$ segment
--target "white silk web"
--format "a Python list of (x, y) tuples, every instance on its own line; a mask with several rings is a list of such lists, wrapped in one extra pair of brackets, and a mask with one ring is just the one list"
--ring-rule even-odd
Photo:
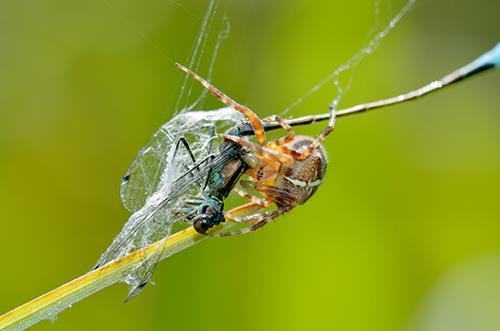
[[(342, 74), (350, 71), (354, 71), (358, 65), (362, 62), (365, 57), (373, 53), (378, 47), (383, 40), (397, 25), (400, 21), (413, 7), (417, 0), (409, 0), (383, 29), (379, 30), (365, 45), (344, 63), (339, 66), (333, 71), (307, 91), (304, 95), (300, 97), (282, 111), (281, 115), (286, 115), (292, 110), (327, 84), (331, 83), (335, 86), (337, 93), (328, 108), (332, 111), (337, 110), (342, 98), (349, 89), (351, 84), (351, 78), (347, 79), (350, 81), (345, 87), (340, 80)], [(370, 31), (369, 35), (378, 29), (379, 24), (380, 26), (380, 2), (377, 0), (375, 3), (375, 23), (374, 28)]]

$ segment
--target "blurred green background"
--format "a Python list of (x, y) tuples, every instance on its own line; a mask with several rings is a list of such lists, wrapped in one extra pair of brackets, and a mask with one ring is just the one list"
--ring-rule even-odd
[[(247, 236), (206, 241), (161, 263), (154, 276), (157, 286), (148, 286), (140, 296), (125, 305), (126, 287), (119, 284), (94, 295), (61, 314), (55, 325), (45, 320), (32, 330), (274, 330), (500, 330), (500, 197), (500, 72), (490, 72), (410, 104), (339, 120), (335, 134), (325, 143), (330, 157), (328, 176), (311, 201), (262, 230)], [(174, 68), (173, 61), (186, 62), (209, 1), (186, 0), (106, 1), (17, 0), (0, 2), (0, 187), (1, 227), (0, 312), (5, 312), (88, 271), (129, 217), (119, 199), (119, 180), (134, 156), (155, 130), (172, 115), (182, 74)], [(212, 36), (220, 30), (220, 18), (225, 12), (231, 21), (231, 33), (218, 54), (213, 80), (218, 87), (263, 116), (278, 113), (360, 49), (375, 21), (375, 1), (223, 0)], [(421, 0), (373, 54), (357, 68), (343, 106), (395, 95), (431, 81), (471, 60), (500, 40), (498, 14), (500, 3), (496, 1)], [(290, 113), (294, 116), (325, 112), (336, 91), (329, 84)], [(404, 2), (385, 0), (380, 1), (380, 22), (385, 24)], [(300, 129), (300, 133), (317, 134), (323, 126)], [(221, 106), (209, 97), (207, 109)]]

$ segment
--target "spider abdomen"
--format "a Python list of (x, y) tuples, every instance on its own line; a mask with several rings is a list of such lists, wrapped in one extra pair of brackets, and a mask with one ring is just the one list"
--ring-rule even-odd
[[(276, 178), (275, 187), (286, 191), (295, 198), (293, 202), (288, 199), (280, 199), (280, 197), (276, 197), (276, 202), (279, 207), (287, 205), (292, 208), (296, 205), (305, 203), (317, 189), (325, 176), (327, 164), (327, 155), (322, 145), (304, 159), (297, 159), (291, 164), (287, 165), (283, 164)], [(308, 148), (314, 142), (314, 138), (306, 136), (297, 136), (294, 140), (287, 145), (287, 147), (300, 152)]]

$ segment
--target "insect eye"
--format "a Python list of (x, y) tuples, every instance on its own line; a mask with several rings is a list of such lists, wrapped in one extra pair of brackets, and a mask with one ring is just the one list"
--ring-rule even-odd
[(196, 231), (203, 234), (204, 233), (206, 233), (210, 228), (210, 219), (208, 215), (199, 215), (193, 222), (193, 226)]

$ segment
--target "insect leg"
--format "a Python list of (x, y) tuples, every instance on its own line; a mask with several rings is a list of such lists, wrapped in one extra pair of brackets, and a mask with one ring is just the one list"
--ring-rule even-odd
[(208, 149), (208, 154), (211, 154), (212, 152), (213, 139), (216, 137), (216, 130), (215, 126), (212, 126), (210, 132), (209, 142)]
[[(195, 164), (196, 166), (196, 159), (185, 137), (180, 137), (177, 141), (174, 151), (173, 155), (173, 159), (175, 159), (179, 150), (180, 150), (180, 145), (182, 144), (187, 151), (191, 160), (194, 166)], [(194, 177), (195, 177), (191, 171), (190, 172), (191, 169), (185, 164), (183, 164), (184, 168), (184, 169), (189, 176)]]
[(174, 157), (173, 155), (174, 159), (179, 149), (180, 144), (182, 143), (189, 155), (191, 160), (192, 160), (193, 164), (196, 164), (196, 160), (194, 155), (187, 141), (184, 137), (180, 137), (177, 142), (176, 145), (174, 152)]
[(213, 95), (217, 98), (224, 104), (238, 111), (244, 115), (249, 119), (252, 124), (253, 129), (258, 143), (262, 146), (266, 144), (266, 137), (262, 122), (258, 116), (249, 108), (238, 103), (212, 85), (203, 78), (191, 70), (182, 65), (177, 63), (176, 66), (180, 69), (186, 73), (191, 76), (202, 85)]
[(216, 156), (212, 155), (209, 155), (201, 161), (197, 163), (185, 173), (180, 177), (176, 180), (176, 182), (182, 180), (185, 176), (192, 175), (193, 171), (199, 171), (199, 170), (201, 166), (209, 161), (214, 160), (212, 159)]
[[(213, 138), (214, 138), (216, 134), (214, 125), (213, 127), (212, 125), (209, 144), (208, 148), (208, 152), (211, 156), (212, 160), (215, 156), (211, 154)], [(208, 185), (212, 174), (213, 168), (214, 167), (211, 167), (206, 177), (205, 183), (203, 187), (203, 191), (204, 190), (206, 189)]]

